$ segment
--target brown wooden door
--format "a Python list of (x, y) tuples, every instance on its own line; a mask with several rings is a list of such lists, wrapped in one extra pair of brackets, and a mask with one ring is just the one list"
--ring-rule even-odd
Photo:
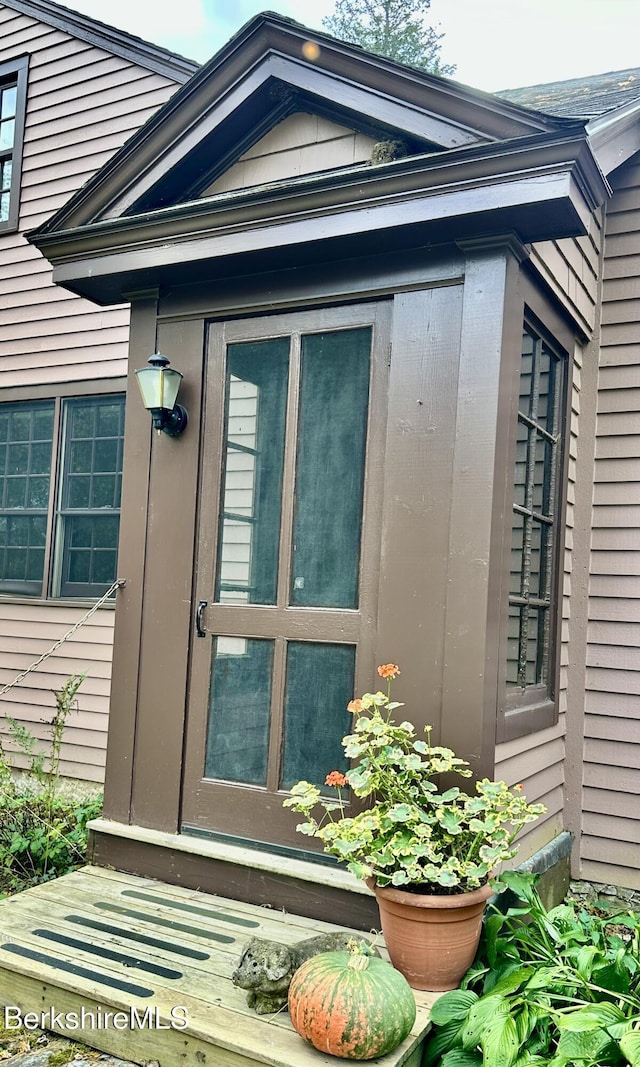
[(196, 602), (207, 601), (199, 619), (204, 636), (198, 636), (194, 620), (182, 822), (183, 831), (209, 832), (249, 841), (313, 849), (315, 844), (295, 833), (296, 816), (281, 806), (289, 787), (302, 778), (322, 784), (328, 771), (345, 768), (340, 740), (351, 727), (346, 704), (360, 686), (368, 687), (373, 667), (391, 305), (373, 303), (215, 324), (210, 327), (203, 441)]

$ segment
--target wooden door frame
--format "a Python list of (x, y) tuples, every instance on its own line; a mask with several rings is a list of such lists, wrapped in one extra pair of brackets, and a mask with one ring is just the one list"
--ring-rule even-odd
[[(279, 654), (274, 665), (272, 710), (280, 706), (284, 695), (286, 642), (300, 640), (356, 645), (356, 688), (368, 684), (374, 664), (382, 511), (382, 486), (385, 444), (388, 359), (391, 331), (391, 301), (387, 300), (212, 323), (209, 328), (199, 489), (198, 541), (194, 603), (206, 600), (206, 633), (216, 635), (264, 638), (278, 641)], [(285, 457), (284, 483), (288, 486), (279, 554), (278, 606), (211, 604), (216, 572), (217, 535), (223, 449), (226, 348), (232, 342), (264, 339), (297, 332), (300, 336), (318, 332), (354, 329), (363, 326), (373, 326), (361, 545), (359, 608), (351, 609), (287, 607), (295, 456), (292, 449)], [(191, 627), (190, 696), (185, 735), (183, 779), (182, 831), (219, 833), (264, 844), (264, 834), (256, 836), (255, 813), (257, 809), (282, 846), (300, 849), (301, 840), (295, 831), (295, 818), (282, 808), (285, 790), (256, 786), (208, 781), (202, 775), (207, 729), (211, 652), (204, 650)], [(288, 426), (297, 419), (296, 403), (299, 381), (291, 374), (289, 384)], [(273, 762), (276, 728), (272, 727), (270, 756)], [(240, 803), (253, 792), (256, 802)], [(210, 825), (213, 810), (217, 812), (216, 827)], [(204, 448), (213, 450), (207, 458)], [(232, 801), (236, 789), (238, 804)]]

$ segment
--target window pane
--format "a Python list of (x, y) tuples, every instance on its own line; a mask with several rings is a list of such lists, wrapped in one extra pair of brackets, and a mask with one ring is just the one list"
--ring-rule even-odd
[(539, 369), (539, 393), (535, 418), (537, 423), (551, 434), (555, 433), (554, 424), (554, 414), (555, 378), (557, 360), (543, 343), (538, 359)]
[(292, 571), (291, 605), (354, 608), (358, 605), (358, 583), (369, 384), (371, 328), (304, 336), (302, 343), (302, 361)]
[(91, 476), (81, 476), (74, 475), (67, 478), (67, 506), (72, 509), (87, 509), (90, 505)]
[(91, 508), (113, 508), (116, 504), (115, 493), (116, 495), (116, 479), (114, 475), (95, 475), (92, 481)]
[(544, 599), (546, 595), (546, 559), (545, 555), (549, 528), (542, 524), (537, 523), (534, 519), (531, 524), (530, 541), (530, 559), (529, 596), (538, 599)]
[(0, 404), (0, 439), (3, 443), (0, 447), (0, 515), (2, 519), (2, 543), (0, 547), (0, 590), (36, 596), (42, 593), (48, 502), (49, 498), (53, 427), (53, 403)]
[(507, 654), (507, 685), (518, 685), (519, 645), (521, 618), (522, 609), (514, 605), (510, 605), (508, 615)]
[(46, 510), (48, 505), (49, 485), (49, 476), (41, 477), (29, 477), (28, 484), (27, 499), (26, 504), (27, 508), (38, 508)]
[(527, 475), (527, 463), (529, 432), (527, 426), (519, 420), (517, 426), (516, 449), (516, 456), (514, 480), (514, 503), (524, 507), (525, 501)]
[(216, 600), (230, 603), (272, 604), (276, 602), (286, 414), (289, 370), (289, 338), (278, 338), (264, 341), (231, 345), (228, 350), (225, 430), (226, 452), (222, 483), (222, 511), (219, 532), (218, 570)]
[(78, 551), (74, 550), (69, 552), (68, 563), (68, 582), (88, 584), (90, 580), (90, 571), (91, 555), (89, 551)]
[(524, 517), (516, 511), (513, 516), (511, 561), (510, 570), (510, 593), (519, 596), (522, 588), (523, 555), (524, 539)]
[(205, 777), (257, 785), (266, 785), (273, 650), (273, 641), (240, 638), (216, 637), (210, 692), (205, 765)]
[(92, 470), (93, 451), (92, 441), (74, 441), (70, 448), (69, 466), (68, 467), (69, 473), (87, 473)]
[(0, 111), (0, 119), (6, 119), (15, 116), (16, 112), (17, 96), (17, 86), (6, 86), (1, 92)]
[(355, 646), (345, 645), (292, 642), (288, 644), (284, 720), (284, 743), (281, 788), (288, 789), (297, 781), (303, 779), (322, 786), (328, 773), (332, 770), (347, 772), (348, 766), (341, 743), (343, 737), (351, 728), (351, 717), (346, 708), (354, 693)]
[(109, 396), (67, 400), (64, 410), (65, 443), (62, 476), (62, 537), (58, 547), (60, 576), (60, 596), (97, 596), (105, 592), (116, 578), (120, 493), (124, 423), (124, 397)]
[(14, 119), (9, 119), (0, 122), (0, 150), (11, 150), (13, 147), (15, 136), (15, 123)]
[(542, 613), (535, 609), (529, 608), (528, 617), (528, 627), (526, 647), (527, 651), (526, 658), (526, 685), (535, 685), (542, 682), (542, 654), (543, 650), (541, 626), (542, 622)]
[(17, 477), (13, 476), (7, 479), (6, 486), (5, 503), (7, 508), (26, 508), (26, 495), (28, 480), (26, 477)]

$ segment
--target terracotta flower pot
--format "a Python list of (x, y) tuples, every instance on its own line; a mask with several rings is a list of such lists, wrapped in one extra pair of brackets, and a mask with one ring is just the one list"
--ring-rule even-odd
[(478, 945), (486, 902), (493, 892), (490, 886), (486, 885), (472, 892), (447, 895), (426, 895), (403, 891), (390, 887), (381, 888), (367, 881), (375, 893), (380, 913), (383, 936), (393, 965), (404, 975), (412, 988), (421, 990), (444, 991), (455, 989), (473, 961)]

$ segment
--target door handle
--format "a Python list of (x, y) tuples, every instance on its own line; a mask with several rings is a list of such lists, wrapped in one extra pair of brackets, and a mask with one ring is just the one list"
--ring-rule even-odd
[(202, 625), (202, 621), (203, 613), (209, 603), (205, 600), (200, 600), (197, 607), (195, 623), (197, 637), (202, 638), (206, 637), (206, 631)]

